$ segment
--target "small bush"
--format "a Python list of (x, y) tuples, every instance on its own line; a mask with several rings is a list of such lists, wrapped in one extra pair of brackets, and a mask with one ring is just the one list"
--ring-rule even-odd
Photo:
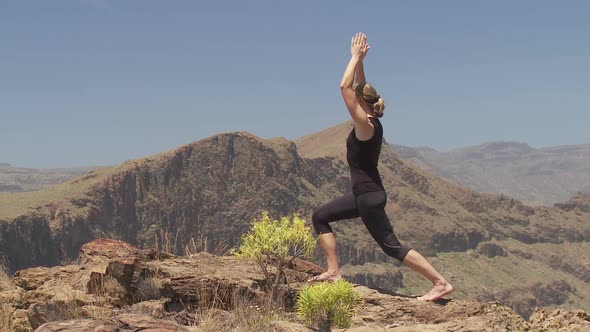
[[(291, 219), (284, 217), (279, 220), (272, 220), (267, 212), (264, 212), (261, 219), (252, 221), (253, 226), (251, 231), (243, 236), (243, 244), (233, 253), (238, 257), (255, 260), (258, 264), (264, 274), (267, 281), (267, 285), (272, 285), (271, 293), (273, 298), (277, 295), (278, 287), (283, 276), (284, 269), (290, 262), (286, 261), (289, 256), (293, 259), (300, 256), (307, 257), (312, 257), (316, 246), (316, 241), (311, 232), (311, 227), (305, 225), (305, 220), (296, 215)], [(269, 268), (272, 264), (276, 269), (276, 273), (273, 281)]]
[(302, 288), (298, 296), (297, 311), (298, 315), (302, 317), (308, 325), (320, 327), (320, 331), (330, 331), (330, 327), (333, 323), (337, 326), (343, 328), (349, 327), (356, 308), (360, 303), (360, 297), (357, 291), (354, 290), (352, 284), (342, 279), (332, 283), (328, 282), (312, 285), (308, 285)]

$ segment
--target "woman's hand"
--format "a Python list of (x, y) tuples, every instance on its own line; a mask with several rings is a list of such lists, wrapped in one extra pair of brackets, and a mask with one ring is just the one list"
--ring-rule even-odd
[(367, 43), (367, 38), (365, 34), (361, 32), (359, 32), (352, 38), (351, 45), (351, 52), (352, 56), (358, 56), (360, 59), (362, 61), (366, 55), (370, 47)]

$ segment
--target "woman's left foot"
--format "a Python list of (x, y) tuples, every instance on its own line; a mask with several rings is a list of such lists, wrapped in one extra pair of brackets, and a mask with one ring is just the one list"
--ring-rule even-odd
[(435, 285), (433, 289), (431, 291), (424, 295), (417, 298), (418, 300), (423, 301), (435, 301), (450, 293), (454, 290), (454, 287), (449, 283), (445, 281), (446, 282)]
[(337, 281), (342, 278), (342, 274), (333, 274), (327, 271), (319, 275), (317, 275), (309, 279), (308, 278), (308, 282), (321, 282), (325, 281), (329, 282), (333, 282)]

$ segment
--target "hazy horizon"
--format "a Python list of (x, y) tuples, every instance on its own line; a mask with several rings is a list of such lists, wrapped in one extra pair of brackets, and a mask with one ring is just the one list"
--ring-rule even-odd
[(383, 123), (384, 134), (389, 143), (414, 147), (428, 146), (442, 152), (487, 142), (502, 141), (525, 142), (535, 148), (590, 143), (590, 93), (590, 43), (590, 1), (557, 2), (542, 0), (479, 2), (460, 0), (445, 2), (409, 2), (307, 1), (279, 3), (270, 1), (232, 2), (163, 2), (152, 0), (78, 0), (42, 1), (0, 2), (0, 36), (4, 42), (0, 58), (0, 112), (0, 161), (20, 167), (49, 168), (112, 165), (164, 151), (223, 132), (246, 131), (263, 138), (282, 136), (292, 140), (349, 120), (337, 86), (349, 58), (350, 37), (359, 30), (367, 33), (372, 48), (366, 59), (367, 76), (387, 102)]
[[(414, 146), (392, 143), (388, 139), (388, 144), (407, 147), (414, 149), (433, 149), (437, 152), (442, 153), (447, 153), (453, 151), (490, 144), (499, 143), (507, 143), (526, 144), (532, 148), (539, 150), (561, 147), (572, 147), (590, 145), (590, 143), (571, 144), (561, 145), (554, 145), (537, 147), (533, 146), (526, 142), (512, 141), (492, 141), (482, 142), (478, 144), (467, 145), (454, 148), (447, 150), (442, 150), (436, 149), (431, 146)], [(156, 152), (155, 153), (137, 157), (137, 158), (126, 159), (119, 162), (108, 164), (90, 164), (74, 165), (52, 166), (21, 165), (14, 164), (8, 161), (0, 160), (0, 165), (4, 164), (8, 164), (12, 167), (22, 168), (41, 169), (79, 168), (92, 167), (106, 167), (118, 165), (130, 160), (145, 158), (155, 154), (172, 150), (178, 147), (198, 141), (197, 139), (196, 141), (183, 143), (169, 149)], [(263, 139), (271, 139), (276, 137), (260, 137)]]

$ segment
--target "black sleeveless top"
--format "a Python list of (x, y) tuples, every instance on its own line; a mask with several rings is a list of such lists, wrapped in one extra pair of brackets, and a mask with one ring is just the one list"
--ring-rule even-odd
[(374, 117), (369, 118), (374, 127), (374, 133), (372, 138), (366, 141), (361, 141), (356, 137), (354, 127), (348, 137), (346, 142), (347, 150), (347, 159), (350, 169), (353, 194), (357, 195), (368, 192), (384, 190), (381, 178), (377, 168), (382, 143), (383, 131), (382, 125), (378, 119)]

